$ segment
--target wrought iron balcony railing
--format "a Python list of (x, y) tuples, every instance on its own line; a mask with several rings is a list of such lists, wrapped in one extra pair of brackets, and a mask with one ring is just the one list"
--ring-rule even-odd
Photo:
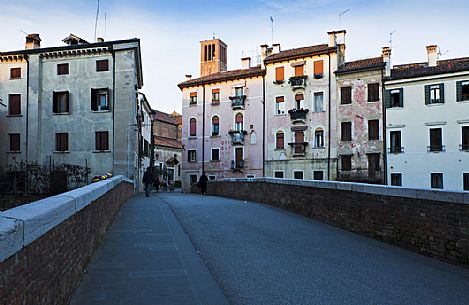
[(443, 145), (437, 144), (439, 145), (433, 145), (427, 146), (427, 152), (444, 152), (445, 150), (445, 145)]
[(290, 146), (292, 146), (293, 150), (294, 156), (304, 156), (306, 152), (306, 147), (308, 144), (308, 142), (291, 142), (287, 144)]
[(228, 98), (232, 101), (232, 108), (235, 109), (244, 109), (245, 102), (246, 96), (247, 95), (243, 95), (239, 96), (232, 96)]
[(469, 144), (460, 144), (459, 147), (460, 151), (469, 151)]
[(295, 89), (300, 88), (305, 88), (306, 86), (306, 81), (308, 77), (309, 76), (303, 75), (305, 76), (295, 76), (290, 78), (289, 81), (290, 85)]
[(248, 133), (244, 130), (231, 130), (228, 132), (231, 136), (232, 142), (234, 144), (243, 144), (244, 142), (244, 136)]
[(292, 109), (287, 112), (291, 115), (290, 116), (292, 121), (297, 120), (306, 120), (307, 113), (309, 112), (309, 109)]
[(403, 147), (399, 147), (395, 146), (396, 147), (392, 147), (388, 148), (388, 153), (395, 154), (404, 153), (404, 149)]
[(231, 169), (236, 172), (242, 172), (245, 167), (245, 161), (243, 160), (232, 160), (231, 163)]

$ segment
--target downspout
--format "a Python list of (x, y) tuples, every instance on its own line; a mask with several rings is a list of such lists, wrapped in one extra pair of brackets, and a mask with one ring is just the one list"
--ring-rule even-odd
[(266, 148), (265, 144), (266, 130), (266, 123), (265, 108), (266, 110), (265, 97), (266, 93), (265, 86), (265, 75), (263, 75), (263, 101), (262, 99), (263, 107), (263, 146), (262, 144), (263, 150), (263, 161), (262, 163), (263, 177), (265, 177), (265, 154)]
[(114, 170), (115, 162), (115, 97), (116, 93), (115, 88), (115, 74), (116, 70), (115, 63), (115, 52), (112, 48), (111, 51), (113, 63), (113, 80), (112, 101), (112, 108), (111, 106), (112, 114), (112, 156), (113, 172), (115, 175), (115, 168)]
[(386, 150), (387, 144), (387, 139), (386, 118), (386, 114), (385, 95), (385, 91), (384, 72), (382, 68), (381, 70), (381, 75), (382, 99), (382, 103), (383, 123), (383, 142), (382, 146), (383, 150), (383, 164), (384, 170), (383, 168), (384, 176), (384, 185), (387, 185), (387, 148)]
[(330, 51), (328, 51), (328, 61), (329, 65), (328, 80), (328, 154), (327, 165), (328, 163), (327, 170), (327, 175), (328, 179), (326, 180), (330, 180), (330, 169), (331, 149), (331, 60)]
[[(28, 142), (29, 134), (29, 91), (30, 71), (30, 63), (29, 58), (26, 54), (25, 59), (27, 63), (27, 77), (26, 82), (27, 80), (26, 89), (26, 139), (25, 146), (26, 154), (25, 159), (26, 165), (26, 169), (27, 169), (28, 163), (28, 146), (29, 140)], [(30, 170), (26, 170), (26, 176), (27, 174), (26, 181), (27, 181), (26, 186), (26, 192), (29, 193), (29, 171)]]
[(203, 85), (203, 112), (202, 125), (203, 123), (202, 130), (202, 174), (206, 173), (205, 172), (205, 85)]

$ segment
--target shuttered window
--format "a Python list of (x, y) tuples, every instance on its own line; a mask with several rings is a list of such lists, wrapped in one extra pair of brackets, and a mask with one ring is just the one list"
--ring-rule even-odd
[(216, 103), (215, 104), (220, 102), (220, 89), (216, 88), (218, 89), (212, 89), (212, 103)]
[(10, 71), (10, 79), (16, 79), (21, 78), (21, 68), (11, 68)]
[(380, 169), (380, 154), (378, 153), (374, 154), (368, 154), (368, 170), (371, 171), (379, 171)]
[(457, 102), (465, 101), (469, 101), (469, 81), (458, 81), (456, 84), (457, 98)]
[(284, 81), (284, 67), (278, 67), (275, 69), (276, 75), (276, 80), (277, 82), (281, 82)]
[(322, 77), (324, 73), (324, 64), (323, 60), (319, 60), (314, 62), (314, 76), (317, 77)]
[(195, 118), (191, 118), (190, 121), (189, 126), (190, 124), (190, 131), (189, 135), (192, 137), (195, 137), (197, 134), (197, 122)]
[(91, 89), (91, 110), (94, 111), (106, 111), (110, 109), (109, 104), (109, 88), (102, 88), (98, 89)]
[(469, 151), (469, 126), (463, 126), (462, 129), (462, 136), (461, 149), (464, 151)]
[(57, 74), (60, 75), (65, 75), (69, 74), (69, 65), (68, 63), (65, 63), (61, 64), (57, 64)]
[(431, 173), (431, 188), (442, 189), (443, 189), (443, 173)]
[(282, 96), (278, 96), (280, 97), (276, 97), (276, 114), (280, 115), (285, 113), (285, 108), (284, 97)]
[(61, 152), (68, 151), (68, 133), (56, 133), (55, 142), (55, 150)]
[(212, 134), (213, 136), (218, 135), (219, 135), (219, 118), (218, 116), (214, 116), (213, 118), (212, 116)]
[(276, 138), (276, 149), (284, 149), (284, 133), (280, 131), (278, 133), (277, 131)]
[(95, 133), (95, 149), (98, 151), (102, 151), (109, 150), (109, 136), (108, 131), (100, 131)]
[(53, 92), (53, 113), (69, 113), (69, 93), (68, 91), (65, 91), (61, 92)]
[(106, 60), (100, 60), (96, 61), (96, 71), (99, 72), (105, 71), (109, 71), (109, 62), (106, 58)]
[(341, 104), (351, 104), (351, 87), (341, 87)]
[(385, 95), (385, 102), (386, 108), (390, 108), (403, 107), (403, 88), (399, 88), (399, 89), (386, 90)]
[(9, 135), (9, 139), (10, 143), (9, 147), (9, 151), (13, 152), (17, 152), (20, 151), (20, 134), (18, 133), (12, 133), (10, 134)]
[(368, 102), (372, 102), (379, 101), (379, 90), (380, 88), (379, 83), (375, 83), (371, 84), (368, 84)]
[(351, 163), (352, 155), (342, 155), (341, 158), (341, 170), (344, 171), (351, 171), (352, 167), (352, 161)]
[(11, 94), (9, 95), (8, 106), (8, 115), (14, 116), (17, 115), (21, 115), (21, 95), (19, 94)]
[(429, 150), (432, 151), (441, 151), (443, 150), (442, 141), (442, 129), (440, 128), (431, 128), (430, 131), (430, 145)]
[(197, 103), (197, 92), (191, 92), (190, 95), (190, 105), (198, 104)]
[(304, 65), (299, 65), (294, 67), (295, 71), (295, 76), (303, 76), (304, 74)]
[(444, 84), (438, 84), (436, 85), (426, 85), (425, 88), (425, 105), (432, 104), (444, 103)]
[(243, 126), (243, 114), (241, 113), (237, 113), (235, 117), (235, 130), (240, 131), (242, 131), (244, 129)]
[(341, 122), (341, 141), (351, 141), (352, 139), (352, 131), (351, 126), (352, 126), (351, 122)]
[(368, 123), (368, 130), (369, 140), (379, 140), (379, 120), (369, 120)]

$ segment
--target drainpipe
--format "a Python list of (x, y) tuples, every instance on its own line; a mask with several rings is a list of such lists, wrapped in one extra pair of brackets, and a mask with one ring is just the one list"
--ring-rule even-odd
[(203, 115), (202, 122), (203, 126), (202, 131), (202, 174), (206, 173), (205, 172), (205, 85), (203, 85)]
[(327, 168), (327, 175), (329, 181), (330, 179), (330, 168), (331, 148), (331, 60), (330, 51), (328, 51), (329, 72), (328, 79), (328, 157), (327, 161), (328, 165)]
[(263, 150), (263, 161), (262, 163), (263, 177), (265, 177), (265, 152), (266, 148), (265, 146), (266, 126), (265, 107), (266, 109), (265, 100), (266, 91), (265, 88), (265, 75), (263, 75), (263, 101), (262, 99), (263, 107), (263, 146), (262, 144)]
[(115, 88), (116, 88), (115, 83), (115, 75), (116, 71), (115, 58), (115, 52), (112, 48), (111, 51), (113, 63), (113, 81), (112, 102), (112, 108), (111, 106), (112, 114), (112, 158), (113, 170), (113, 174), (115, 174), (115, 168), (114, 170), (115, 162), (115, 97), (116, 93)]
[(384, 170), (383, 168), (384, 176), (384, 185), (387, 185), (387, 142), (386, 115), (385, 94), (384, 70), (382, 68), (381, 73), (381, 77), (382, 97), (382, 103), (383, 123), (383, 142), (382, 146), (383, 150), (383, 164)]
[(25, 54), (25, 59), (27, 63), (27, 77), (26, 82), (27, 80), (26, 89), (26, 137), (25, 148), (26, 154), (25, 158), (26, 166), (26, 182), (27, 180), (26, 189), (27, 187), (26, 192), (29, 193), (29, 171), (27, 170), (28, 162), (28, 146), (29, 140), (28, 142), (29, 134), (29, 91), (30, 71), (30, 64), (29, 57)]

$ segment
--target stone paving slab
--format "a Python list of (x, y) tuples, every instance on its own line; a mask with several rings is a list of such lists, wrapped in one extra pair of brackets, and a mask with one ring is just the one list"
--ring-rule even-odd
[(150, 199), (142, 195), (133, 198), (125, 203), (110, 228), (102, 244), (89, 264), (87, 273), (69, 305), (158, 305), (224, 305), (228, 303), (222, 292), (198, 254), (170, 208), (160, 200), (160, 194), (153, 193)]

